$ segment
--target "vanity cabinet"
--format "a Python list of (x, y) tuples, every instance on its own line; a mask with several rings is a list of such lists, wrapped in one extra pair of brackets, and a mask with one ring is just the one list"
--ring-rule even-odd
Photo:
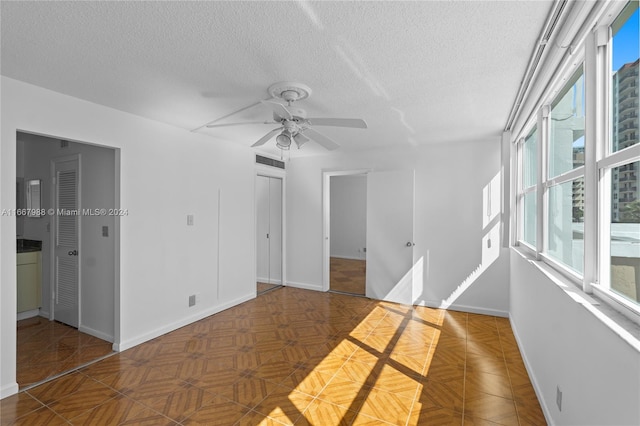
[(33, 252), (17, 253), (17, 311), (18, 313), (37, 309), (41, 307), (41, 251), (34, 251)]

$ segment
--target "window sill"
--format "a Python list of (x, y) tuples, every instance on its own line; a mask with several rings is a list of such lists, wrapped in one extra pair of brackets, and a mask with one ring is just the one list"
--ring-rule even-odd
[(608, 328), (633, 348), (640, 353), (640, 325), (636, 323), (603, 301), (600, 300), (597, 295), (591, 294), (587, 294), (573, 282), (549, 265), (543, 261), (537, 260), (529, 254), (518, 247), (511, 247), (515, 252), (537, 269), (569, 296), (572, 300), (581, 305)]

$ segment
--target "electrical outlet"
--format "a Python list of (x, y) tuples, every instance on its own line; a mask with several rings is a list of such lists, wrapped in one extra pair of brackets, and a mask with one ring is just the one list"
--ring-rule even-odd
[(188, 301), (189, 307), (191, 307), (195, 305), (196, 303), (196, 295), (190, 295)]
[(187, 216), (187, 225), (189, 226), (193, 226), (194, 224), (194, 215), (190, 214), (188, 215)]
[(109, 227), (107, 226), (102, 226), (102, 236), (104, 237), (108, 237), (109, 235)]
[(562, 409), (562, 393), (561, 389), (557, 386), (556, 403), (558, 407), (559, 411), (563, 410)]

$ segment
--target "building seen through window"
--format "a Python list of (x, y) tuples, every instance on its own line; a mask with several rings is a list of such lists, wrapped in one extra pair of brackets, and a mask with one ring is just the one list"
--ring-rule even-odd
[[(611, 181), (610, 270), (610, 290), (637, 303), (640, 299), (640, 162), (634, 161), (611, 169)], [(638, 29), (639, 14), (636, 2), (635, 7), (627, 7), (612, 25), (613, 38), (612, 43), (611, 119), (610, 152), (617, 152), (639, 143), (639, 87), (640, 79)]]

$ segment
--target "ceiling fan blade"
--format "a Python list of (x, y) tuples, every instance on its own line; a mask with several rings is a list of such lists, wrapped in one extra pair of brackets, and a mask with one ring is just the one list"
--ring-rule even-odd
[(367, 125), (365, 121), (361, 119), (330, 118), (307, 118), (306, 120), (310, 125), (323, 126), (347, 127), (352, 128), (359, 128), (366, 129)]
[(310, 139), (305, 136), (301, 133), (296, 133), (293, 137), (294, 140), (298, 148), (301, 148), (302, 146), (303, 145), (310, 140)]
[(305, 131), (306, 135), (316, 142), (321, 145), (328, 150), (334, 150), (340, 147), (340, 145), (328, 137), (322, 134), (311, 128), (307, 128)]
[(255, 121), (253, 122), (241, 122), (235, 123), (215, 124), (210, 124), (205, 126), (208, 128), (214, 128), (218, 127), (235, 126), (239, 125), (256, 124), (274, 124), (273, 122), (267, 121)]
[[(254, 107), (258, 105), (263, 101), (259, 101), (252, 104), (235, 111), (234, 111), (216, 119), (209, 122), (194, 129), (190, 132), (194, 132), (204, 127), (208, 127), (208, 126), (218, 122), (233, 115), (237, 114), (241, 112)], [(273, 99), (272, 97), (270, 98), (264, 100), (264, 101), (268, 101), (269, 99)]]
[(252, 145), (251, 146), (251, 147), (255, 147), (263, 145), (271, 139), (276, 133), (280, 132), (283, 128), (284, 127), (279, 127), (269, 132)]
[(272, 109), (273, 112), (278, 116), (284, 119), (291, 120), (293, 119), (293, 115), (289, 112), (285, 106), (281, 104), (276, 102), (266, 101), (261, 101), (262, 104), (267, 106)]

